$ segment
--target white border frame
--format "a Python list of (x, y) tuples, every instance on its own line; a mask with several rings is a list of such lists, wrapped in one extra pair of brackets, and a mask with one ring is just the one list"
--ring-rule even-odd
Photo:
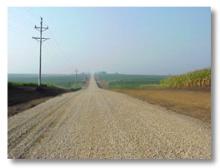
[[(146, 0), (0, 0), (0, 61), (0, 162), (2, 167), (11, 167), (16, 166), (27, 167), (32, 166), (34, 167), (39, 166), (46, 167), (51, 166), (56, 167), (64, 165), (67, 166), (87, 166), (94, 167), (113, 166), (113, 165), (118, 167), (123, 166), (129, 167), (132, 166), (148, 166), (152, 165), (158, 167), (176, 167), (177, 165), (180, 167), (192, 167), (196, 166), (203, 167), (209, 166), (214, 167), (220, 167), (218, 151), (220, 151), (219, 146), (217, 142), (220, 140), (219, 135), (219, 123), (218, 125), (219, 117), (218, 112), (220, 112), (219, 106), (217, 101), (219, 96), (219, 82), (218, 84), (219, 78), (216, 74), (219, 74), (219, 68), (218, 49), (217, 47), (219, 36), (217, 32), (217, 27), (219, 27), (219, 21), (218, 14), (220, 6), (220, 0), (154, 0), (150, 1)], [(216, 30), (213, 33), (212, 45), (213, 51), (212, 61), (213, 65), (213, 89), (212, 87), (213, 94), (212, 98), (213, 104), (213, 130), (214, 144), (213, 145), (214, 157), (213, 161), (205, 162), (207, 161), (156, 161), (101, 161), (70, 161), (23, 161), (13, 161), (7, 159), (7, 73), (8, 69), (7, 56), (7, 38), (7, 34), (8, 30), (7, 25), (7, 15), (8, 7), (25, 7), (23, 6), (44, 7), (61, 7), (65, 6), (88, 7), (118, 6), (135, 7), (141, 7), (145, 6), (154, 7), (183, 7), (192, 7), (190, 6), (199, 7), (206, 6), (211, 7), (214, 14), (213, 26), (214, 26), (212, 30)]]

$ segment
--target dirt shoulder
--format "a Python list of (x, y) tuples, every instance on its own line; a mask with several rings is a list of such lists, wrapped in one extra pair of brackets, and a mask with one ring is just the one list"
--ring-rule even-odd
[(190, 116), (201, 120), (206, 122), (210, 122), (211, 120), (211, 92), (207, 90), (188, 90), (168, 89), (113, 89), (113, 91), (121, 92), (148, 102), (150, 103), (159, 105), (165, 107), (170, 110)]
[(13, 87), (8, 87), (8, 117), (10, 117), (16, 114), (25, 110), (33, 107), (55, 96), (65, 93), (70, 92), (70, 90), (67, 90), (59, 88), (53, 88), (43, 87), (41, 90), (37, 90), (36, 87), (30, 86), (23, 86), (15, 87), (17, 86)]

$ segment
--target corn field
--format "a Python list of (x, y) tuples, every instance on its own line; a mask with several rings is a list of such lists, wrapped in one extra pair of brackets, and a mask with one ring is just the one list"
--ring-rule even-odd
[(163, 87), (174, 88), (210, 88), (211, 86), (211, 69), (201, 69), (203, 70), (199, 70), (187, 73), (182, 75), (172, 76), (166, 79), (160, 81), (160, 85)]

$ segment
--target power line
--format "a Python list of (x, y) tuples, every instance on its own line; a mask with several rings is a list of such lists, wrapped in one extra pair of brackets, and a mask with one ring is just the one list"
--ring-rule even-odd
[[(62, 46), (61, 46), (59, 41), (54, 38), (51, 44), (53, 45), (54, 43), (55, 47), (54, 48), (60, 52), (61, 56), (65, 55), (67, 57), (65, 58), (67, 61), (64, 63), (68, 66), (67, 67), (69, 66), (68, 62), (71, 62), (68, 60), (71, 60), (70, 56), (68, 55), (71, 55), (67, 53), (66, 50), (64, 50)], [(25, 9), (27, 13), (27, 15), (28, 13), (30, 17), (29, 18), (35, 18), (39, 16), (32, 10), (29, 9), (31, 8), (25, 8)], [(53, 28), (52, 30), (51, 28), (49, 33), (52, 34), (50, 35), (55, 37), (57, 36), (54, 36)], [(52, 19), (54, 22), (58, 22), (57, 21), (53, 16)], [(32, 21), (31, 19), (29, 20)], [(53, 49), (52, 51), (54, 51)]]
[[(51, 45), (53, 49), (48, 51), (52, 51), (54, 55), (55, 54), (59, 54), (57, 53), (58, 51), (61, 56), (65, 55), (65, 60), (67, 61), (63, 62), (66, 64), (66, 67), (69, 67), (70, 70), (70, 65), (68, 63), (70, 62), (71, 58), (69, 53), (64, 50), (62, 45), (61, 45), (60, 41), (56, 40), (57, 34), (56, 36), (53, 34), (56, 34), (51, 28), (49, 33), (51, 37), (52, 36), (54, 36), (55, 37), (50, 44)], [(37, 17), (38, 19), (39, 17), (40, 16), (33, 11), (28, 8), (24, 8), (26, 13), (25, 18), (22, 18), (25, 20), (21, 20), (25, 23), (21, 25), (27, 24), (28, 21), (30, 24), (34, 24), (34, 23)], [(17, 31), (16, 27), (18, 26), (11, 25), (11, 29), (15, 29)], [(23, 26), (19, 29), (22, 31), (25, 31), (24, 27)], [(14, 18), (10, 18), (14, 21), (11, 22), (14, 24), (15, 20), (17, 23), (17, 20), (12, 19)], [(55, 23), (57, 21), (53, 18), (52, 18)], [(34, 21), (33, 19), (34, 17)], [(44, 22), (45, 24), (45, 21)]]
[(41, 64), (42, 50), (42, 42), (43, 42), (49, 39), (49, 38), (42, 37), (42, 33), (47, 30), (48, 30), (48, 25), (47, 27), (43, 27), (43, 19), (41, 16), (41, 20), (40, 25), (39, 27), (35, 25), (35, 26), (34, 28), (40, 32), (40, 37), (32, 37), (33, 39), (41, 41), (40, 42), (40, 57), (39, 61), (40, 61), (39, 66), (39, 70), (38, 85), (40, 88), (41, 84)]

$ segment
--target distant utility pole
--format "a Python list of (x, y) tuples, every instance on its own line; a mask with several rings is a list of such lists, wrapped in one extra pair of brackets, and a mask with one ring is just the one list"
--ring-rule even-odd
[(78, 71), (79, 70), (75, 69), (75, 84), (77, 81), (77, 75)]
[(34, 28), (40, 32), (40, 37), (31, 37), (34, 39), (39, 41), (40, 43), (40, 56), (39, 63), (40, 61), (39, 66), (39, 70), (38, 85), (40, 88), (41, 84), (41, 64), (42, 50), (42, 42), (43, 42), (49, 39), (49, 38), (42, 37), (42, 32), (46, 31), (47, 29), (48, 31), (48, 25), (47, 27), (43, 27), (43, 18), (41, 17), (40, 25), (39, 27), (35, 25), (35, 26)]

